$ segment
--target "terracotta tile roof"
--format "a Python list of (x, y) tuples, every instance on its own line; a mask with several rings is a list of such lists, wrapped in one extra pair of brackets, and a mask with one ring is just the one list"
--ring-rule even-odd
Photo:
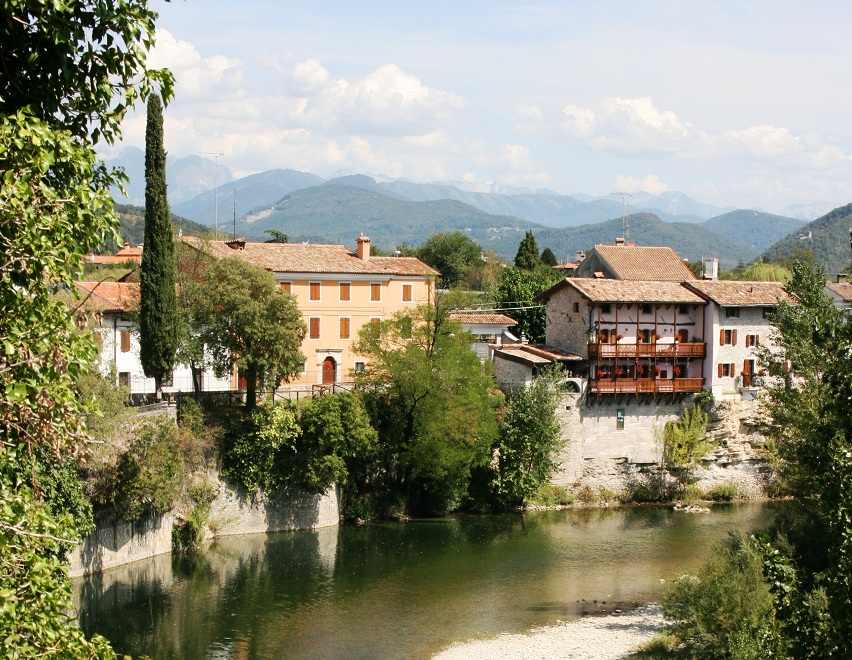
[(836, 295), (846, 302), (852, 302), (852, 282), (836, 282), (827, 284), (827, 287)]
[(552, 347), (544, 345), (518, 344), (505, 344), (499, 347), (495, 347), (495, 355), (512, 361), (521, 362), (533, 366), (565, 361), (579, 361), (584, 359), (580, 356), (572, 353), (568, 353)]
[(517, 324), (515, 320), (506, 315), (497, 313), (477, 312), (468, 312), (451, 312), (448, 317), (454, 321), (462, 323), (492, 325), (513, 326)]
[(592, 302), (653, 303), (704, 304), (704, 299), (694, 292), (689, 290), (680, 282), (662, 281), (636, 281), (605, 279), (567, 278), (540, 294), (536, 298), (545, 301), (557, 290), (565, 286), (573, 287)]
[(138, 257), (141, 261), (143, 246), (133, 246), (128, 244), (124, 246), (116, 252), (116, 256), (131, 257)]
[(137, 256), (102, 255), (89, 254), (84, 258), (87, 263), (102, 265), (119, 265), (131, 262), (138, 264), (141, 264), (141, 255)]
[(593, 249), (614, 274), (616, 279), (631, 280), (674, 281), (682, 281), (696, 279), (694, 275), (674, 250), (668, 247), (621, 245), (596, 245)]
[(723, 306), (772, 306), (783, 300), (792, 303), (796, 300), (784, 290), (782, 283), (774, 282), (759, 282), (724, 280), (695, 280), (685, 283), (685, 285), (711, 301)]
[(559, 270), (576, 270), (580, 262), (566, 262), (553, 266), (554, 269)]
[(126, 312), (136, 309), (139, 303), (140, 294), (139, 284), (130, 282), (106, 282), (80, 281), (75, 284), (83, 304), (84, 309), (101, 312), (112, 311)]
[(439, 276), (439, 273), (415, 257), (387, 257), (371, 256), (365, 260), (358, 258), (353, 252), (343, 245), (337, 245), (302, 243), (279, 243), (245, 242), (243, 249), (233, 249), (223, 241), (206, 241), (193, 237), (182, 237), (185, 243), (219, 258), (235, 257), (273, 272), (363, 274)]

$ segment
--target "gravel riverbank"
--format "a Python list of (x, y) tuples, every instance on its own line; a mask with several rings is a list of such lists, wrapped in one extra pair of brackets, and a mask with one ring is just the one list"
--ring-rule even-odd
[(613, 660), (626, 657), (640, 644), (650, 639), (664, 629), (664, 620), (659, 606), (650, 604), (629, 612), (599, 616), (589, 616), (576, 620), (535, 629), (525, 634), (504, 634), (492, 639), (468, 641), (456, 644), (433, 656), (433, 660), (482, 660), (499, 658), (504, 660), (563, 659)]

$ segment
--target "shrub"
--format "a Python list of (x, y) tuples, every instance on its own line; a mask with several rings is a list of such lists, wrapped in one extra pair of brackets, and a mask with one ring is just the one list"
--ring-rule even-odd
[(530, 499), (530, 503), (546, 506), (566, 506), (574, 503), (576, 497), (565, 488), (560, 486), (547, 483), (540, 486), (538, 490)]
[(729, 502), (739, 498), (739, 491), (737, 485), (733, 483), (724, 483), (713, 486), (705, 494), (706, 499), (718, 502)]
[(692, 503), (700, 501), (704, 499), (704, 493), (697, 484), (687, 484), (681, 489), (680, 499), (687, 503)]
[(250, 492), (258, 490), (270, 492), (276, 489), (280, 483), (279, 476), (276, 471), (276, 463), (281, 447), (286, 446), (292, 449), (300, 432), (294, 406), (288, 402), (274, 405), (263, 405), (258, 407), (247, 417), (237, 418), (229, 431), (227, 439), (228, 443), (223, 456), (223, 476)]
[(562, 445), (556, 411), (558, 397), (555, 374), (538, 377), (530, 386), (516, 389), (510, 394), (501, 425), (499, 439), (496, 445), (494, 467), (491, 487), (496, 500), (504, 507), (516, 506), (535, 494), (548, 480), (557, 466), (556, 455)]
[(177, 499), (184, 476), (184, 464), (179, 448), (178, 428), (169, 420), (158, 420), (145, 423), (138, 429), (136, 437), (128, 450), (121, 458), (118, 465), (114, 493), (114, 503), (119, 514), (128, 521), (136, 521), (147, 513), (164, 513), (173, 507)]
[(586, 485), (579, 489), (576, 495), (577, 500), (584, 504), (594, 504), (597, 500), (597, 494), (590, 486)]
[(756, 658), (771, 657), (780, 650), (781, 643), (774, 619), (775, 609), (771, 593), (762, 571), (762, 555), (751, 541), (732, 535), (727, 541), (719, 544), (701, 572), (701, 577), (686, 575), (674, 581), (663, 598), (664, 615), (672, 622), (672, 632), (683, 644), (691, 657), (714, 658)]
[(204, 412), (201, 406), (195, 399), (188, 397), (180, 397), (177, 414), (178, 425), (194, 435), (195, 436), (201, 436), (205, 430), (205, 423)]

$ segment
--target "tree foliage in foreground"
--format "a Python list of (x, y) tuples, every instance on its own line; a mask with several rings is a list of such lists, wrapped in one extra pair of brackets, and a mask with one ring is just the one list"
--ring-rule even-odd
[(481, 363), (470, 347), (470, 339), (456, 324), (449, 322), (445, 311), (426, 306), (410, 314), (400, 314), (391, 319), (364, 326), (354, 351), (366, 358), (368, 368), (355, 379), (363, 388), (373, 422), (380, 439), (378, 466), (370, 488), (375, 497), (400, 501), (412, 514), (441, 513), (457, 508), (466, 492), (472, 467), (487, 465), (492, 444), (497, 435), (495, 410), (498, 399), (492, 394), (493, 380), (487, 367)]
[(250, 411), (255, 406), (258, 382), (271, 390), (300, 372), (304, 361), (300, 348), (307, 329), (294, 299), (280, 290), (272, 274), (235, 258), (215, 260), (206, 270), (198, 297), (197, 327), (202, 328), (201, 338), (210, 351), (214, 367), (219, 376), (229, 374), (235, 365), (244, 372), (247, 383), (247, 407)]
[(537, 268), (541, 265), (541, 260), (536, 239), (532, 231), (527, 231), (520, 243), (514, 261), (515, 267), (526, 270), (533, 270)]
[(82, 268), (82, 256), (116, 235), (117, 222), (108, 189), (121, 178), (96, 163), (93, 142), (116, 139), (125, 111), (159, 81), (166, 96), (171, 95), (171, 75), (145, 69), (145, 58), (154, 38), (154, 15), (142, 1), (60, 3), (43, 0), (11, 0), (5, 3), (0, 28), (0, 213), (0, 656), (10, 658), (45, 656), (75, 658), (114, 657), (103, 638), (87, 640), (74, 621), (65, 558), (85, 530), (82, 510), (66, 498), (75, 481), (63, 478), (63, 488), (52, 488), (43, 475), (57, 461), (73, 460), (85, 454), (84, 410), (75, 390), (76, 379), (95, 358), (95, 347), (90, 338), (77, 332), (66, 305), (52, 296), (55, 287), (69, 287)]
[(536, 296), (560, 280), (561, 276), (549, 267), (540, 267), (530, 270), (514, 267), (507, 267), (502, 270), (496, 285), (490, 293), (491, 298), (497, 306), (506, 308), (506, 313), (518, 323), (511, 331), (516, 334), (522, 334), (532, 342), (543, 342), (545, 337), (546, 323), (545, 309), (536, 300)]
[(432, 236), (417, 250), (416, 256), (440, 273), (440, 287), (445, 288), (451, 288), (458, 285), (481, 261), (481, 248), (463, 232), (455, 231), (446, 233), (439, 233)]

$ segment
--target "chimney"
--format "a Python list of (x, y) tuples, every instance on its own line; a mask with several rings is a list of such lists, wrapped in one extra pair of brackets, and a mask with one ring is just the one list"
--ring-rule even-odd
[(226, 241), (225, 244), (230, 248), (234, 250), (245, 250), (246, 241), (243, 239), (235, 239), (230, 241)]
[(625, 238), (622, 236), (617, 236), (615, 239), (615, 245), (618, 246), (624, 246), (625, 244)]
[(356, 243), (356, 254), (358, 258), (367, 261), (370, 257), (370, 247), (371, 243), (369, 238), (362, 233), (358, 237)]
[(716, 257), (704, 257), (702, 260), (703, 279), (708, 280), (717, 280), (719, 273), (719, 259)]

